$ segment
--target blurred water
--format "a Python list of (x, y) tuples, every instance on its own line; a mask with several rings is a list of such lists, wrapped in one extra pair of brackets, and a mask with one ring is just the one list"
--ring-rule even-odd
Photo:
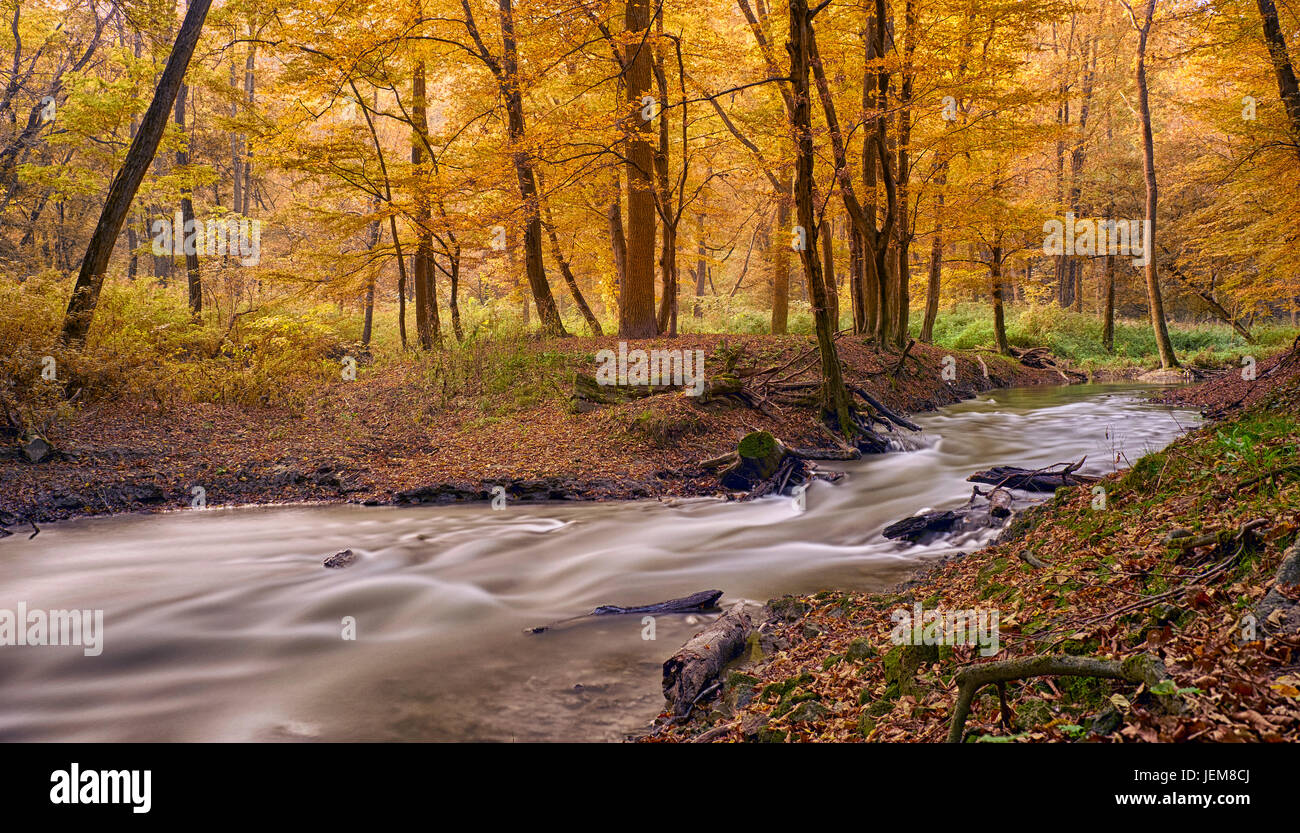
[[(659, 666), (707, 617), (658, 616), (654, 641), (643, 639), (641, 616), (594, 619), (536, 636), (521, 629), (582, 613), (600, 604), (645, 604), (710, 588), (726, 591), (723, 604), (828, 588), (877, 590), (899, 581), (926, 560), (988, 537), (913, 548), (880, 538), (884, 525), (921, 510), (959, 505), (970, 495), (969, 472), (997, 464), (1037, 467), (1088, 456), (1086, 471), (1109, 472), (1161, 447), (1195, 423), (1195, 415), (1147, 404), (1134, 387), (1083, 386), (999, 391), (916, 419), (925, 430), (921, 449), (837, 465), (848, 477), (810, 487), (802, 514), (788, 497), (733, 504), (717, 500), (477, 507), (311, 507), (222, 509), (78, 520), (45, 527), (32, 541), (19, 534), (0, 542), (0, 607), (104, 609), (104, 652), (91, 658), (78, 647), (0, 646), (0, 740), (611, 740), (647, 724), (662, 707)], [(324, 570), (321, 559), (345, 547), (361, 556), (344, 570)], [(341, 639), (344, 617), (356, 618), (356, 641)]]

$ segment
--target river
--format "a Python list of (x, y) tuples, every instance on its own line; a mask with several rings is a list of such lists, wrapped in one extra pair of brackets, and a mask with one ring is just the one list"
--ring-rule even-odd
[[(31, 541), (20, 533), (0, 542), (0, 609), (103, 609), (102, 653), (89, 657), (81, 647), (0, 646), (0, 740), (118, 741), (363, 740), (616, 740), (648, 723), (661, 709), (660, 666), (706, 617), (657, 616), (651, 640), (639, 616), (603, 617), (533, 636), (522, 629), (588, 611), (599, 604), (645, 604), (711, 588), (725, 591), (724, 604), (821, 589), (880, 590), (899, 581), (928, 560), (982, 543), (989, 535), (923, 547), (885, 541), (882, 527), (918, 511), (961, 505), (971, 493), (967, 474), (1000, 463), (1034, 468), (1087, 456), (1086, 472), (1105, 473), (1128, 465), (1197, 424), (1195, 414), (1148, 404), (1138, 387), (1096, 385), (997, 391), (915, 419), (925, 430), (918, 449), (830, 465), (848, 476), (810, 487), (803, 512), (789, 497), (740, 503), (709, 499), (531, 505), (418, 507), (304, 506), (196, 510), (75, 520), (48, 526)], [(321, 559), (346, 547), (360, 555), (358, 563), (341, 571), (322, 568)]]

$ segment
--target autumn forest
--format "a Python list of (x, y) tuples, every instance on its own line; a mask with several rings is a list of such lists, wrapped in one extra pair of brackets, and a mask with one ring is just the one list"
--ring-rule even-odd
[[(0, 692), (0, 739), (903, 740), (1295, 741), (1300, 731), (1300, 546), (1300, 259), (1300, 5), (1278, 0), (397, 0), (0, 0), (0, 540), (32, 588), (114, 586), (106, 617), (141, 655), (170, 654), (165, 632), (203, 632), (193, 679), (222, 678), (195, 713), (151, 672), (30, 661), (28, 680), (121, 682), (120, 723), (81, 727), (75, 708), (48, 722), (18, 720), (40, 687)], [(922, 603), (984, 613), (976, 643), (890, 633), (890, 608), (921, 618)], [(358, 680), (392, 682), (354, 715), (286, 699), (326, 690), (353, 661)], [(388, 645), (412, 638), (436, 671), (419, 670), (363, 643), (381, 630)], [(247, 698), (295, 717), (273, 725), (229, 720)], [(236, 556), (270, 583), (229, 586), (220, 566)], [(160, 628), (143, 627), (161, 597), (173, 599)], [(205, 597), (233, 600), (224, 619), (208, 617)], [(247, 644), (232, 636), (251, 619), (266, 627)], [(41, 577), (67, 551), (70, 572)], [(241, 650), (269, 652), (257, 671)]]

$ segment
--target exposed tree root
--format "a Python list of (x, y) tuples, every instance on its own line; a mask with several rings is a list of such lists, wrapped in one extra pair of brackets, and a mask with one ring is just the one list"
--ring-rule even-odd
[[(1012, 659), (969, 666), (959, 671), (955, 678), (959, 691), (950, 726), (948, 743), (960, 743), (964, 735), (964, 728), (974, 697), (985, 685), (993, 683), (1004, 684), (1009, 681), (1039, 676), (1078, 676), (1117, 679), (1153, 686), (1167, 676), (1163, 663), (1153, 655), (1142, 654), (1119, 661), (1069, 655), (1051, 655)], [(1006, 720), (1005, 709), (1002, 720)]]

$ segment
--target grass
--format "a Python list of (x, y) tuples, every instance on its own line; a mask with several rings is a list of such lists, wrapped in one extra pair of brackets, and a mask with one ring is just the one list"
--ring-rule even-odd
[[(1114, 352), (1107, 351), (1103, 345), (1101, 320), (1090, 314), (1076, 313), (1053, 306), (1030, 305), (1009, 308), (1006, 326), (1009, 344), (1023, 348), (1044, 346), (1082, 369), (1116, 368), (1159, 364), (1153, 329), (1146, 320), (1116, 320), (1114, 334)], [(1180, 361), (1200, 368), (1240, 364), (1243, 356), (1267, 354), (1288, 345), (1295, 336), (1295, 328), (1278, 324), (1266, 324), (1255, 327), (1256, 345), (1247, 344), (1229, 325), (1217, 322), (1192, 324), (1169, 322), (1170, 336)], [(934, 329), (935, 344), (952, 349), (993, 348), (994, 342), (992, 315), (987, 306), (966, 304), (940, 314)], [(919, 327), (919, 319), (913, 318), (913, 332)]]

